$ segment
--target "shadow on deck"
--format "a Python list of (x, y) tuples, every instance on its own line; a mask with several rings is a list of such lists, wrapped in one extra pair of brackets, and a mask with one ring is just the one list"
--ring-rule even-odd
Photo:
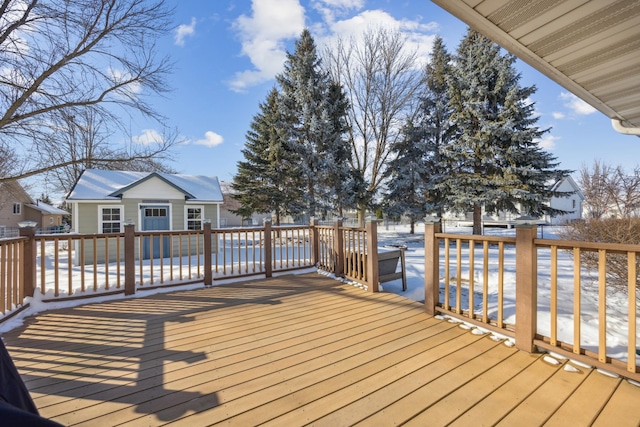
[(26, 320), (24, 326), (3, 335), (6, 345), (42, 415), (66, 425), (116, 426), (169, 425), (202, 426), (223, 423), (230, 425), (380, 425), (401, 424), (421, 426), (452, 425), (637, 425), (640, 421), (640, 388), (623, 379), (610, 377), (589, 369), (540, 355), (521, 352), (485, 335), (478, 335), (455, 324), (427, 316), (422, 305), (391, 293), (369, 293), (315, 273), (239, 283), (49, 311)]

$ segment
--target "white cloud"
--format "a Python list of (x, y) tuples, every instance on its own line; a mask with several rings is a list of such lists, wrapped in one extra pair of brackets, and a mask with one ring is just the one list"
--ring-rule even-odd
[(298, 37), (304, 28), (305, 18), (305, 12), (298, 0), (252, 0), (252, 16), (241, 15), (235, 22), (234, 27), (238, 32), (242, 43), (242, 54), (248, 57), (255, 69), (238, 72), (230, 83), (232, 89), (236, 91), (243, 91), (248, 87), (270, 80), (281, 70), (286, 57), (285, 41)]
[(174, 40), (174, 44), (180, 46), (184, 46), (185, 40), (186, 37), (195, 35), (196, 18), (192, 16), (190, 25), (184, 24), (179, 25), (175, 31)]
[(364, 6), (364, 0), (317, 0), (311, 2), (312, 7), (318, 11), (326, 23), (333, 23), (337, 17), (343, 16), (347, 14), (352, 10), (361, 10)]
[(565, 114), (561, 112), (552, 112), (552, 117), (555, 119), (560, 120), (565, 118)]
[[(286, 43), (297, 38), (305, 27), (305, 10), (300, 4), (299, 0), (253, 0), (251, 16), (241, 15), (236, 21), (234, 26), (242, 42), (242, 54), (250, 59), (255, 68), (237, 72), (230, 83), (231, 90), (240, 92), (271, 79), (281, 71), (286, 58)], [(354, 37), (356, 41), (361, 40), (365, 30), (372, 28), (383, 28), (400, 31), (407, 36), (406, 47), (408, 51), (416, 51), (418, 60), (415, 67), (422, 67), (428, 59), (438, 25), (432, 22), (424, 23), (419, 16), (411, 20), (398, 20), (383, 10), (362, 10), (365, 6), (365, 0), (312, 0), (311, 5), (321, 16), (322, 21), (308, 24), (320, 52), (326, 45), (331, 46), (340, 38), (347, 39)]]
[(566, 92), (562, 92), (560, 95), (560, 99), (564, 101), (564, 105), (568, 108), (571, 109), (574, 114), (579, 115), (588, 115), (596, 112), (597, 110), (593, 107), (576, 96), (570, 93)]
[(559, 137), (547, 134), (543, 138), (538, 141), (539, 146), (543, 149), (549, 151), (553, 150), (556, 146), (556, 142), (560, 139)]
[(346, 39), (353, 38), (360, 45), (364, 34), (368, 29), (383, 28), (395, 31), (399, 31), (407, 37), (405, 48), (410, 52), (416, 52), (418, 60), (415, 67), (422, 67), (428, 59), (435, 37), (435, 31), (439, 28), (435, 22), (423, 23), (419, 16), (414, 20), (398, 20), (386, 12), (381, 10), (368, 10), (362, 12), (357, 15), (350, 18), (334, 22), (329, 25), (328, 32), (329, 35), (323, 40), (323, 43), (330, 46), (336, 42), (338, 38)]
[(154, 129), (144, 129), (140, 135), (136, 136), (132, 136), (132, 141), (136, 143), (144, 145), (148, 145), (158, 143), (163, 141), (163, 136)]
[(204, 137), (205, 135), (204, 139), (195, 140), (194, 144), (199, 145), (203, 145), (207, 147), (214, 147), (222, 144), (224, 140), (222, 136), (212, 131), (206, 131)]

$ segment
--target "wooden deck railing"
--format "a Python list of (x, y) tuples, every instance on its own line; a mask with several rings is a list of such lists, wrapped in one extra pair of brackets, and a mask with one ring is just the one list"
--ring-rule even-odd
[(342, 220), (334, 221), (334, 226), (320, 226), (314, 221), (313, 228), (317, 232), (318, 252), (318, 268), (332, 273), (337, 277), (343, 277), (366, 286), (369, 291), (377, 293), (379, 282), (377, 240), (377, 223), (373, 221), (368, 221), (365, 228), (343, 227)]
[[(610, 364), (631, 373), (639, 372), (637, 351), (640, 351), (640, 342), (637, 337), (637, 321), (638, 305), (637, 294), (640, 253), (640, 247), (635, 245), (609, 244), (535, 239), (534, 243), (539, 254), (543, 251), (547, 252), (551, 267), (549, 272), (550, 292), (550, 326), (548, 335), (536, 334), (535, 344), (550, 351), (565, 351), (577, 356), (585, 355), (601, 363)], [(598, 315), (598, 342), (596, 348), (584, 348), (581, 333), (582, 294), (584, 294), (585, 276), (583, 257), (591, 255), (597, 259), (598, 270), (597, 287)], [(609, 318), (607, 314), (607, 293), (615, 285), (617, 292), (627, 293), (627, 321), (626, 328), (627, 342), (626, 363), (607, 355), (608, 344), (607, 337), (611, 332), (624, 333), (624, 326), (609, 327)], [(571, 291), (573, 295), (573, 310), (569, 313), (560, 313), (558, 309), (560, 290), (558, 280), (559, 271), (558, 251), (569, 251), (573, 260), (573, 289), (563, 291)], [(627, 267), (627, 281), (626, 286), (610, 284), (607, 276), (608, 258), (615, 257), (626, 259)], [(561, 315), (573, 319), (573, 332), (562, 337), (558, 329), (558, 320)]]
[[(445, 313), (513, 337), (518, 348), (531, 352), (539, 348), (545, 348), (639, 380), (637, 322), (638, 246), (572, 242), (538, 239), (536, 225), (516, 226), (516, 237), (465, 236), (441, 233), (439, 221), (425, 224), (425, 310), (432, 314)], [(267, 222), (264, 227), (212, 230), (208, 223), (203, 231), (135, 232), (133, 226), (127, 225), (124, 233), (116, 234), (34, 236), (33, 231), (23, 230), (23, 237), (0, 240), (0, 321), (12, 314), (37, 287), (47, 301), (70, 297), (100, 296), (110, 292), (123, 292), (128, 295), (145, 288), (200, 282), (210, 286), (215, 280), (261, 274), (268, 277), (277, 272), (314, 266), (365, 285), (370, 292), (377, 292), (379, 279), (376, 222), (370, 220), (364, 229), (345, 227), (338, 220), (331, 226), (320, 226), (314, 220), (310, 226), (273, 227)], [(627, 257), (628, 266), (627, 349), (625, 357), (607, 355), (607, 336), (611, 331), (607, 324), (607, 280), (606, 259), (612, 255)], [(580, 259), (585, 252), (597, 254), (599, 260), (598, 299), (598, 343), (590, 346), (583, 343), (580, 325), (583, 266)], [(558, 251), (569, 251), (573, 254), (575, 274), (573, 284), (574, 305), (571, 313), (561, 313), (574, 319), (573, 333), (568, 336), (558, 333)], [(547, 273), (550, 282), (549, 331), (539, 329), (538, 322), (539, 308), (537, 295), (538, 277)], [(540, 257), (550, 260), (550, 271), (540, 272), (537, 267)], [(515, 257), (505, 257), (505, 248), (515, 247)]]
[(205, 224), (203, 231), (135, 231), (133, 225), (125, 225), (125, 233), (35, 235), (35, 229), (22, 229), (22, 237), (0, 240), (0, 320), (4, 319), (24, 305), (24, 298), (33, 295), (37, 288), (45, 301), (73, 298), (90, 298), (112, 293), (134, 294), (139, 289), (202, 282), (210, 286), (216, 280), (262, 274), (268, 278), (275, 273), (311, 267), (316, 264), (312, 243), (314, 232), (310, 226), (272, 227), (269, 222), (262, 227), (223, 229), (211, 229), (210, 224)]
[(10, 313), (17, 309), (22, 303), (25, 295), (23, 263), (24, 245), (28, 238), (23, 237), (0, 240), (0, 316)]
[[(637, 290), (640, 246), (537, 239), (537, 226), (530, 224), (516, 225), (516, 237), (475, 236), (440, 233), (439, 221), (425, 224), (425, 310), (431, 314), (443, 313), (514, 338), (517, 347), (530, 353), (539, 348), (555, 352), (606, 370), (640, 380), (637, 352), (640, 348), (636, 327), (638, 307)], [(607, 306), (607, 255), (626, 256), (628, 269), (626, 292), (628, 297), (626, 326), (622, 332), (626, 334), (627, 346), (624, 356), (613, 357), (607, 354), (607, 335), (613, 331), (608, 327)], [(598, 258), (598, 315), (598, 342), (586, 345), (581, 336), (581, 298), (583, 294), (584, 276), (588, 274), (581, 262), (581, 256), (586, 252), (596, 253)], [(573, 310), (569, 313), (560, 313), (558, 309), (559, 288), (558, 279), (558, 251), (570, 251), (573, 259), (573, 285), (571, 289), (563, 289), (564, 294), (570, 293), (573, 300)], [(550, 291), (549, 307), (541, 306), (538, 300), (538, 278), (548, 276)], [(557, 329), (561, 315), (573, 323), (573, 333), (561, 336)], [(541, 311), (549, 313), (549, 331), (539, 327), (538, 317)], [(515, 259), (505, 257), (505, 247), (515, 247)], [(548, 271), (542, 271), (537, 267), (542, 258), (551, 265)]]
[[(505, 249), (511, 246), (515, 246), (515, 238), (502, 238), (490, 236), (479, 236), (437, 233), (436, 237), (441, 243), (444, 256), (444, 262), (441, 266), (442, 270), (443, 296), (439, 306), (442, 313), (462, 315), (472, 320), (477, 320), (486, 325), (495, 326), (501, 333), (512, 335), (514, 330), (513, 326), (505, 322), (505, 292), (510, 293), (505, 288)], [(480, 294), (478, 299), (475, 294)], [(465, 257), (463, 260), (463, 248)]]

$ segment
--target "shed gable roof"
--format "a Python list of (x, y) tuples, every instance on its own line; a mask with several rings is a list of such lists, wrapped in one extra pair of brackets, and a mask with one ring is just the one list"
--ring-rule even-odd
[(71, 201), (94, 200), (119, 200), (124, 192), (153, 178), (157, 178), (184, 194), (187, 200), (202, 202), (223, 202), (223, 197), (217, 177), (213, 176), (200, 176), (154, 172), (116, 171), (92, 169), (87, 169), (80, 176), (65, 199)]
[(192, 199), (196, 198), (195, 196), (177, 185), (171, 180), (160, 174), (156, 172), (153, 172), (125, 186), (120, 188), (109, 195), (109, 196), (118, 197), (122, 196), (125, 192), (141, 184), (150, 180), (150, 179), (157, 178), (178, 191), (183, 193), (186, 199)]

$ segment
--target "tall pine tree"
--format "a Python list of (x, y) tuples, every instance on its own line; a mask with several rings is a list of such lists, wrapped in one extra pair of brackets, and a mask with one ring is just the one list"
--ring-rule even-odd
[(431, 59), (425, 70), (425, 89), (421, 98), (420, 109), (417, 116), (421, 131), (420, 135), (424, 140), (426, 155), (426, 173), (424, 177), (424, 184), (427, 202), (425, 210), (433, 213), (442, 218), (445, 207), (445, 198), (438, 184), (444, 180), (449, 171), (443, 160), (443, 152), (455, 136), (455, 127), (451, 120), (452, 111), (449, 93), (449, 86), (447, 80), (451, 73), (451, 56), (447, 50), (442, 39), (438, 37), (434, 40), (434, 44), (431, 54)]
[(452, 111), (451, 119), (456, 125), (456, 139), (443, 150), (443, 160), (450, 174), (436, 186), (445, 196), (448, 205), (453, 211), (464, 212), (473, 211), (473, 234), (481, 234), (482, 208), (489, 214), (501, 211), (536, 216), (546, 213), (558, 213), (544, 204), (551, 196), (563, 194), (550, 191), (549, 183), (567, 175), (570, 171), (553, 169), (558, 165), (553, 156), (540, 148), (537, 141), (547, 131), (536, 126), (538, 118), (534, 114), (534, 105), (527, 100), (535, 91), (535, 87), (523, 87), (519, 85), (520, 76), (514, 69), (515, 56), (508, 54), (502, 54), (498, 45), (473, 30), (468, 30), (458, 49), (449, 82)]
[(344, 137), (346, 130), (345, 113), (347, 106), (346, 99), (340, 86), (332, 82), (327, 72), (322, 69), (320, 60), (317, 55), (315, 43), (309, 31), (305, 29), (296, 43), (294, 53), (288, 53), (283, 72), (276, 77), (281, 88), (279, 105), (286, 124), (289, 147), (297, 154), (296, 166), (304, 187), (303, 199), (306, 212), (310, 215), (323, 214), (329, 210), (339, 210), (347, 198), (349, 176), (348, 165), (349, 152)]
[(425, 184), (428, 172), (426, 157), (426, 146), (422, 130), (414, 126), (412, 122), (408, 122), (403, 129), (403, 137), (392, 144), (391, 151), (395, 156), (393, 160), (389, 161), (385, 176), (388, 180), (384, 203), (385, 211), (392, 216), (404, 216), (410, 221), (410, 233), (414, 234), (414, 224), (428, 213), (428, 204)]
[(386, 200), (387, 211), (392, 215), (403, 215), (409, 218), (412, 232), (416, 221), (432, 211), (442, 217), (444, 206), (443, 196), (437, 186), (446, 176), (446, 168), (443, 163), (441, 153), (444, 146), (449, 143), (453, 135), (453, 126), (450, 119), (451, 113), (447, 80), (451, 65), (451, 59), (441, 38), (437, 37), (434, 42), (431, 58), (425, 69), (423, 86), (420, 95), (420, 104), (413, 122), (408, 123), (403, 129), (403, 138), (392, 145), (391, 149), (396, 158), (389, 163), (386, 175), (389, 179)]
[(238, 171), (234, 177), (232, 186), (236, 193), (233, 197), (240, 202), (241, 207), (235, 212), (243, 217), (249, 217), (254, 213), (275, 213), (275, 225), (280, 225), (281, 217), (285, 215), (296, 215), (302, 212), (301, 200), (302, 196), (298, 170), (295, 166), (298, 161), (297, 154), (290, 150), (288, 142), (287, 128), (280, 111), (278, 104), (279, 96), (277, 90), (273, 88), (264, 103), (260, 104), (260, 112), (253, 119), (246, 137), (245, 147), (242, 151), (245, 160), (238, 162)]

